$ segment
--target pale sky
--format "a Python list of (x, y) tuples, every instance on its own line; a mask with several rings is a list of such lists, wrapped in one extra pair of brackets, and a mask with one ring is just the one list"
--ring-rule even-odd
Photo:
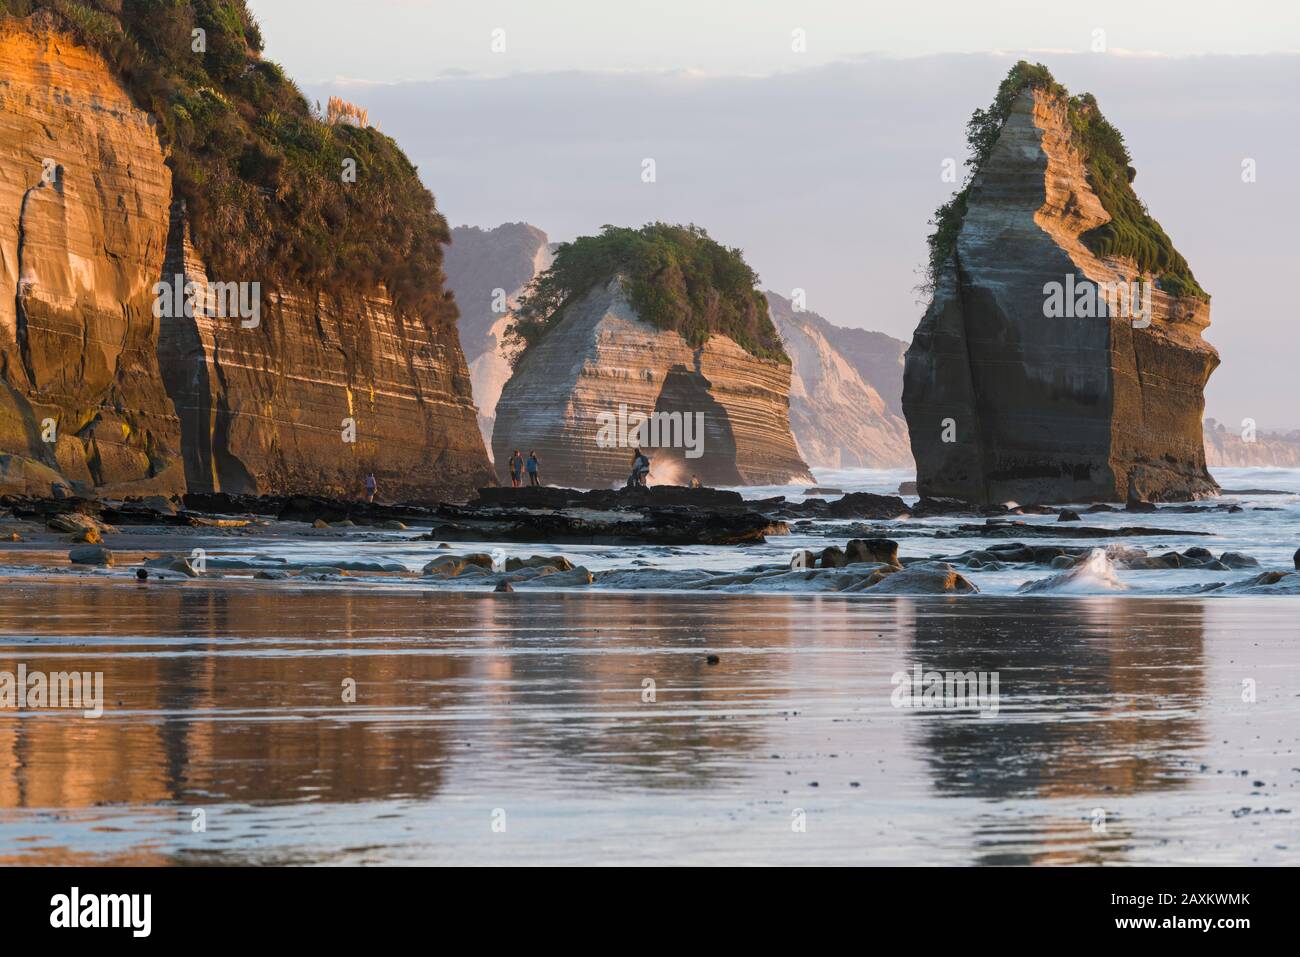
[[(454, 71), (494, 74), (539, 70), (698, 70), (710, 73), (766, 73), (821, 64), (866, 53), (908, 56), (938, 53), (1019, 50), (1091, 52), (1099, 29), (1109, 51), (1166, 55), (1300, 52), (1300, 3), (1284, 0), (1233, 4), (1218, 0), (1091, 0), (1082, 4), (1055, 0), (914, 0), (905, 3), (853, 0), (369, 0), (252, 0), (251, 5), (264, 28), (269, 56), (283, 63), (300, 82), (320, 82), (341, 77), (389, 82), (429, 79)], [(805, 30), (806, 51), (792, 50), (792, 30)], [(504, 51), (492, 52), (493, 30), (504, 30)]]
[[(939, 178), (944, 159), (965, 159), (964, 126), (973, 109), (987, 106), (1002, 76), (1018, 56), (1044, 61), (1073, 92), (1091, 91), (1126, 138), (1138, 172), (1135, 187), (1213, 297), (1209, 339), (1225, 360), (1207, 389), (1207, 414), (1232, 424), (1251, 417), (1263, 428), (1300, 427), (1293, 370), (1300, 367), (1300, 320), (1287, 287), (1296, 270), (1294, 230), (1300, 209), (1300, 52), (1300, 37), (1300, 3), (1088, 3), (1083, 14), (1054, 3), (801, 3), (657, 0), (432, 3), (415, 0), (251, 0), (273, 57), (313, 100), (337, 94), (359, 104), (409, 154), (451, 225), (530, 221), (558, 242), (597, 231), (605, 223), (636, 226), (655, 219), (700, 224), (721, 242), (740, 247), (768, 289), (806, 289), (809, 308), (840, 325), (878, 329), (908, 342), (921, 312), (914, 290), (933, 210), (954, 188)], [(807, 53), (790, 51), (794, 28), (806, 29)], [(657, 182), (641, 182), (642, 160), (656, 160)], [(491, 53), (492, 29), (505, 29), (505, 53)], [(1241, 163), (1255, 160), (1257, 181), (1242, 182)], [(1091, 51), (1096, 29), (1104, 30), (1105, 52)]]

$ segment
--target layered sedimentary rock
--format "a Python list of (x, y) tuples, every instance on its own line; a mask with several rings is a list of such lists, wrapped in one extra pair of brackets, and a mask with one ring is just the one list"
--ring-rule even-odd
[(987, 161), (976, 175), (954, 251), (937, 280), (933, 298), (907, 352), (903, 400), (922, 496), (952, 496), (975, 502), (1058, 502), (1126, 499), (1185, 500), (1215, 493), (1218, 488), (1207, 472), (1202, 437), (1203, 389), (1219, 358), (1200, 335), (1209, 322), (1209, 303), (1191, 296), (1175, 297), (1152, 285), (1149, 326), (1129, 316), (1046, 318), (1047, 284), (1125, 283), (1144, 280), (1130, 260), (1095, 256), (1079, 237), (1111, 219), (1088, 182), (1083, 157), (1073, 141), (1066, 104), (1061, 98), (1038, 90), (1020, 93)]
[[(790, 300), (770, 291), (766, 293), (771, 315), (793, 364), (790, 397), (790, 425), (801, 455), (813, 467), (839, 468), (858, 467), (883, 468), (910, 468), (912, 461), (905, 420), (890, 408), (883, 397), (830, 341), (835, 327), (815, 313), (793, 310)], [(898, 386), (901, 394), (901, 362), (898, 363)]]
[(479, 425), (486, 445), (490, 446), (497, 401), (512, 370), (504, 348), (505, 333), (520, 294), (535, 276), (549, 267), (554, 257), (545, 232), (523, 222), (504, 224), (489, 230), (467, 226), (455, 227), (444, 261), (447, 284), (455, 296), (460, 313), (458, 326), (461, 344), (469, 368)]
[(256, 306), (255, 315), (223, 309), (187, 316), (178, 295), (160, 309), (158, 289), (193, 283), (203, 304), (209, 278), (188, 240), (187, 223), (150, 114), (140, 111), (105, 61), (69, 38), (52, 15), (0, 19), (0, 280), (14, 292), (0, 300), (0, 490), (45, 496), (60, 488), (116, 496), (193, 490), (261, 494), (288, 492), (357, 496), (367, 472), (377, 475), (380, 496), (389, 499), (463, 498), (492, 477), (474, 416), (469, 377), (454, 325), (396, 311), (383, 288), (326, 290), (261, 284), (257, 275), (212, 277), (239, 285), (235, 302)]
[(171, 197), (171, 176), (150, 115), (140, 111), (101, 58), (60, 33), (46, 14), (0, 21), (0, 283), (5, 291), (0, 297), (0, 492), (37, 495), (100, 490), (106, 494), (168, 494), (183, 489), (179, 429), (158, 368), (152, 288), (160, 276)]
[[(640, 442), (651, 457), (653, 484), (686, 484), (693, 474), (709, 485), (777, 484), (812, 480), (789, 431), (790, 365), (754, 357), (727, 337), (713, 334), (701, 348), (692, 348), (678, 333), (657, 328), (638, 317), (616, 277), (567, 309), (562, 320), (522, 357), (497, 404), (492, 448), (500, 477), (514, 449), (536, 450), (545, 482), (587, 488), (623, 484), (629, 473), (632, 447)], [(658, 413), (657, 442), (635, 432), (639, 423)]]
[(1248, 421), (1242, 429), (1229, 429), (1214, 419), (1205, 419), (1204, 431), (1207, 465), (1214, 467), (1274, 467), (1293, 468), (1300, 467), (1300, 430), (1282, 431), (1256, 431)]
[[(299, 493), (358, 496), (366, 473), (375, 473), (381, 497), (391, 500), (430, 501), (443, 497), (465, 498), (492, 475), (475, 422), (468, 373), (454, 328), (438, 328), (418, 317), (399, 316), (382, 290), (350, 293), (284, 289), (262, 293), (257, 325), (244, 317), (177, 314), (161, 318), (158, 348), (165, 380), (181, 424), (188, 489), (239, 494)], [(184, 215), (179, 205), (173, 212), (164, 277), (194, 284), (202, 302), (211, 283), (189, 240)]]

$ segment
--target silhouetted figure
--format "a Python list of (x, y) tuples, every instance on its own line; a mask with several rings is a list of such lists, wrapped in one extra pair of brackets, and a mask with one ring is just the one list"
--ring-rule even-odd
[(650, 461), (639, 447), (635, 449), (632, 461), (632, 470), (628, 480), (628, 487), (646, 487), (647, 481), (650, 470)]
[(702, 488), (702, 483), (698, 475), (693, 474), (691, 478), (689, 488), (696, 489)]
[(534, 450), (530, 450), (528, 458), (526, 462), (526, 470), (528, 475), (530, 486), (535, 487), (540, 485), (538, 473), (539, 463)]
[(519, 449), (515, 449), (509, 461), (509, 468), (511, 479), (512, 487), (517, 488), (521, 487), (521, 474), (523, 463), (523, 459)]
[(377, 492), (377, 481), (373, 473), (368, 473), (364, 482), (367, 503), (373, 503)]

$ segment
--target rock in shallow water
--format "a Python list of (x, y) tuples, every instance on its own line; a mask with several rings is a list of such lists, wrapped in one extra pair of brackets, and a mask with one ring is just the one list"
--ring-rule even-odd
[(1203, 389), (1219, 358), (1200, 335), (1209, 322), (1210, 304), (1192, 296), (1177, 297), (1151, 286), (1151, 316), (1144, 327), (1123, 316), (1048, 318), (1045, 308), (1046, 285), (1109, 283), (1126, 288), (1132, 271), (1123, 261), (1098, 258), (1080, 237), (1111, 219), (1091, 186), (1065, 99), (1044, 89), (1019, 94), (988, 158), (974, 178), (953, 253), (938, 276), (933, 298), (907, 351), (903, 400), (922, 495), (946, 495), (981, 503), (1123, 501), (1133, 492), (1147, 500), (1183, 500), (1213, 494), (1218, 488), (1206, 469), (1202, 435)]

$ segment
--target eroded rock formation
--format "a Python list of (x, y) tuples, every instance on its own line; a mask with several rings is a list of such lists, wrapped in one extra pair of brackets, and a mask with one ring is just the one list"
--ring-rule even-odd
[(1218, 488), (1206, 470), (1201, 424), (1204, 385), (1220, 360), (1200, 335), (1209, 322), (1209, 302), (1152, 288), (1149, 326), (1125, 316), (1047, 318), (1044, 306), (1048, 283), (1125, 283), (1144, 279), (1130, 260), (1095, 256), (1079, 237), (1111, 219), (1088, 182), (1083, 156), (1073, 139), (1065, 100), (1040, 89), (1019, 94), (994, 148), (974, 181), (954, 251), (937, 279), (932, 302), (919, 325), (907, 354), (903, 400), (922, 496), (950, 496), (980, 503), (1112, 501), (1134, 496), (1149, 500), (1186, 500), (1214, 493)]
[[(836, 328), (819, 315), (805, 311), (795, 312), (789, 300), (769, 290), (766, 295), (774, 322), (793, 364), (790, 398), (790, 425), (801, 455), (811, 466), (831, 468), (904, 468), (913, 465), (905, 422), (856, 366), (831, 343)], [(897, 385), (896, 404), (901, 398), (901, 362), (895, 360)]]
[[(374, 471), (385, 499), (464, 498), (492, 476), (475, 422), (468, 373), (453, 324), (396, 312), (383, 288), (325, 290), (262, 285), (256, 325), (230, 318), (186, 317), (176, 302), (155, 319), (156, 284), (193, 281), (202, 294), (209, 278), (188, 240), (185, 218), (152, 117), (139, 109), (103, 58), (72, 40), (52, 15), (0, 19), (0, 279), (13, 294), (0, 297), (0, 490), (42, 496), (61, 489), (111, 496), (198, 491), (359, 495), (364, 474)], [(260, 276), (213, 277), (251, 286)]]
[[(694, 349), (677, 333), (656, 328), (638, 317), (616, 277), (567, 310), (562, 320), (524, 355), (497, 403), (492, 452), (501, 478), (513, 449), (537, 450), (544, 482), (587, 488), (622, 484), (628, 476), (637, 417), (659, 413), (677, 424), (671, 436), (661, 435), (658, 448), (650, 448), (653, 484), (686, 484), (693, 474), (709, 485), (753, 485), (812, 480), (796, 448), (789, 428), (790, 365), (752, 356), (727, 337), (713, 334), (702, 348)], [(613, 429), (602, 441), (601, 428), (613, 424)]]
[(490, 447), (497, 401), (512, 372), (504, 347), (504, 334), (520, 294), (536, 275), (548, 268), (554, 258), (546, 234), (535, 226), (520, 222), (504, 224), (489, 230), (463, 225), (452, 230), (452, 242), (445, 255), (444, 264), (448, 287), (454, 293), (460, 313), (458, 326), (462, 349), (468, 364), (480, 429), (485, 443)]
[[(364, 475), (374, 472), (383, 498), (407, 502), (466, 497), (492, 476), (475, 422), (468, 373), (454, 328), (439, 328), (418, 317), (399, 317), (383, 290), (343, 293), (301, 289), (264, 292), (259, 324), (247, 327), (242, 317), (176, 316), (161, 319), (158, 348), (165, 380), (181, 423), (188, 489), (239, 494), (299, 493), (351, 497), (361, 494)], [(170, 283), (177, 274), (196, 286), (202, 298), (210, 279), (189, 242), (180, 207), (174, 211), (164, 274)]]
[(178, 424), (158, 371), (152, 289), (160, 275), (172, 180), (150, 116), (139, 110), (100, 57), (57, 32), (47, 14), (26, 20), (0, 19), (0, 263), (0, 439), (0, 491), (34, 495), (101, 490), (109, 494), (168, 494), (184, 489)]

